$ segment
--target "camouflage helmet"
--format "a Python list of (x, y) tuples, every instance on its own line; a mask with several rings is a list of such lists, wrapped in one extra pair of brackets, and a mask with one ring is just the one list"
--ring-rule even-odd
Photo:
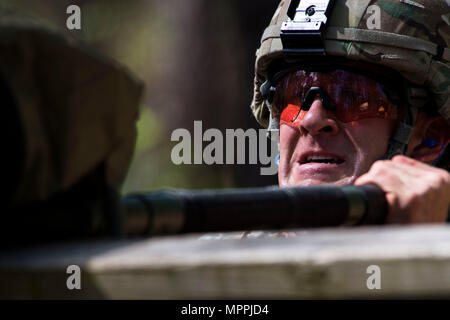
[[(357, 63), (366, 63), (385, 67), (398, 73), (411, 84), (426, 88), (434, 102), (434, 107), (450, 124), (450, 48), (450, 0), (392, 0), (388, 1), (374, 0), (335, 0), (328, 15), (328, 19), (321, 32), (321, 40), (323, 44), (323, 59), (336, 57)], [(271, 117), (268, 103), (261, 93), (261, 87), (267, 79), (269, 71), (276, 63), (290, 55), (283, 47), (280, 31), (284, 23), (289, 20), (288, 15), (293, 3), (296, 8), (300, 1), (296, 0), (282, 0), (261, 39), (261, 45), (256, 54), (254, 89), (254, 95), (251, 108), (255, 117), (262, 126), (268, 127)], [(327, 1), (317, 0), (308, 2), (322, 3)], [(307, 59), (308, 55), (303, 55), (303, 59)]]

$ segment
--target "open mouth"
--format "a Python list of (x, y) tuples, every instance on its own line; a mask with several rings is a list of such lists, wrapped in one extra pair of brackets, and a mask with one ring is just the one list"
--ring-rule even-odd
[(301, 164), (315, 163), (332, 164), (341, 164), (345, 161), (344, 160), (336, 157), (324, 156), (307, 156), (303, 161), (302, 159)]

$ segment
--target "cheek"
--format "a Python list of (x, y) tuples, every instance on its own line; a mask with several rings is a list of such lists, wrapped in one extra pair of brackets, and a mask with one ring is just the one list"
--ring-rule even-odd
[(280, 153), (285, 159), (291, 157), (294, 151), (298, 141), (299, 135), (299, 134), (298, 130), (287, 125), (282, 124), (280, 127)]
[(299, 133), (298, 130), (287, 125), (280, 125), (280, 144), (279, 149), (280, 149), (279, 172), (280, 176), (288, 172), (290, 167), (290, 161), (297, 145), (299, 137)]
[(394, 131), (395, 123), (392, 121), (381, 119), (366, 119), (348, 123), (345, 126), (345, 131), (360, 156), (360, 157), (367, 158), (374, 161), (383, 156), (386, 152), (389, 140)]

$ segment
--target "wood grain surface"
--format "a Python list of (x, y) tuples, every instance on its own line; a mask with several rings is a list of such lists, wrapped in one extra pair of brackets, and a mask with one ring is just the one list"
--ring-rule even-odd
[[(103, 241), (50, 245), (0, 253), (0, 298), (5, 299), (238, 299), (321, 299), (362, 298), (366, 299), (450, 297), (450, 226), (421, 226), (416, 227), (387, 227), (326, 229), (311, 231), (303, 230), (295, 231), (295, 236), (285, 238), (269, 233), (244, 238), (238, 233), (222, 235), (195, 235), (114, 241)], [(68, 265), (78, 265), (81, 270), (81, 290), (69, 290), (65, 283), (69, 276), (66, 272)], [(368, 290), (367, 279), (372, 275), (367, 273), (367, 268), (372, 265), (379, 265), (381, 273), (381, 289)]]

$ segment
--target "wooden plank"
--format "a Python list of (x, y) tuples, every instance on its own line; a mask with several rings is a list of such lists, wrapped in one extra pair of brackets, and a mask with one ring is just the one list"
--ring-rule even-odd
[[(229, 239), (216, 239), (213, 235), (208, 238), (197, 235), (122, 241), (89, 242), (47, 246), (0, 254), (0, 299), (53, 299), (186, 299), (293, 298), (297, 299), (360, 298), (383, 298), (450, 297), (450, 226), (421, 226), (417, 227), (387, 227), (326, 229), (313, 231), (302, 231), (292, 238), (274, 238), (266, 235), (256, 239), (241, 239), (240, 234), (228, 234)], [(70, 265), (78, 265), (81, 269), (81, 290), (68, 290), (66, 284), (67, 277), (66, 268)], [(368, 290), (367, 285), (369, 265), (379, 265), (381, 273), (381, 289)]]

